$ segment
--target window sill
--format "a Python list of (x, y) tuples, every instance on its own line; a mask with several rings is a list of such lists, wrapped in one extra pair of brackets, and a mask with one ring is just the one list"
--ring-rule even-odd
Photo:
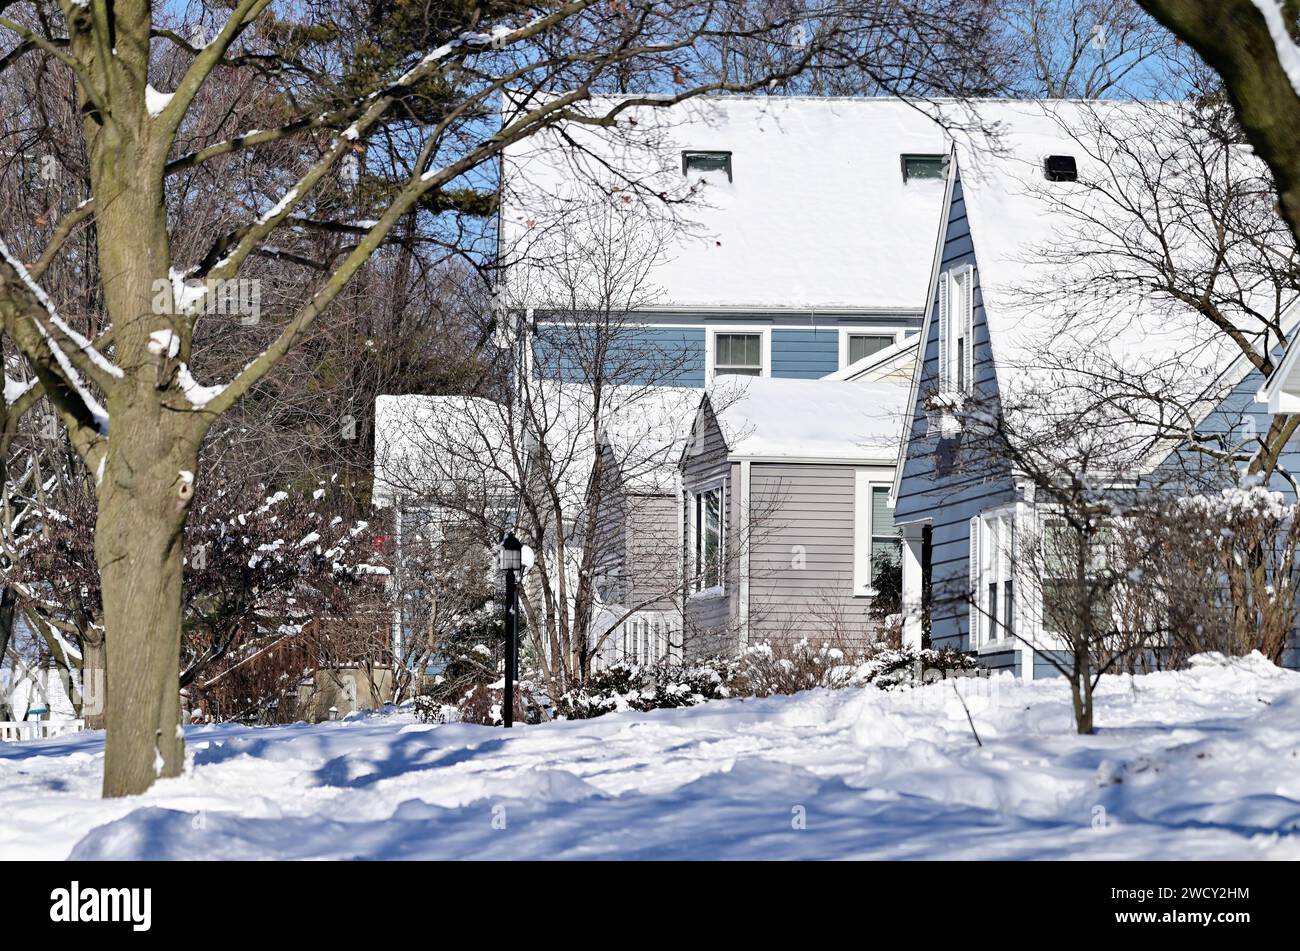
[(719, 584), (699, 591), (693, 592), (686, 597), (688, 602), (713, 600), (721, 598), (725, 596), (725, 588)]
[(1009, 651), (1016, 650), (1018, 646), (1018, 642), (1014, 639), (1003, 639), (998, 641), (990, 642), (980, 646), (977, 651), (979, 655), (1002, 653)]

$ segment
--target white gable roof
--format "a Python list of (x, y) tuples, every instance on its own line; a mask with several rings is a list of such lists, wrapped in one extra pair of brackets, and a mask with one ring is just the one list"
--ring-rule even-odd
[(675, 489), (676, 463), (700, 398), (699, 390), (685, 387), (613, 385), (603, 387), (601, 421), (597, 424), (590, 385), (543, 379), (529, 385), (531, 408), (526, 414), (488, 398), (451, 396), (381, 396), (376, 399), (375, 505), (386, 506), (399, 496), (429, 493), (463, 493), (511, 505), (523, 475), (515, 468), (510, 432), (527, 418), (537, 443), (550, 450), (549, 478), (569, 515), (580, 511), (594, 466), (599, 439), (605, 440), (627, 492), (670, 493)]
[(811, 380), (764, 377), (724, 377), (709, 389), (708, 396), (731, 456), (770, 459), (823, 460), (891, 465), (897, 460), (908, 393), (906, 382), (852, 382), (821, 379)]
[[(929, 273), (929, 252), (938, 224), (945, 187), (938, 179), (903, 180), (901, 155), (945, 153), (948, 147), (942, 129), (917, 106), (895, 98), (724, 97), (691, 101), (669, 109), (642, 107), (624, 114), (637, 125), (616, 132), (575, 126), (565, 131), (600, 159), (607, 159), (650, 191), (678, 200), (699, 185), (695, 203), (675, 206), (677, 217), (651, 276), (660, 306), (676, 308), (811, 308), (896, 311), (921, 309)], [(640, 204), (636, 191), (609, 173), (598, 159), (576, 154), (550, 131), (510, 147), (506, 152), (501, 233), (506, 255), (543, 262), (552, 252), (559, 221), (590, 215), (590, 209), (575, 214), (576, 201), (606, 202), (621, 210)], [(731, 151), (733, 180), (718, 172), (686, 179), (681, 168), (683, 150)], [(646, 212), (651, 218), (665, 213), (651, 201)], [(611, 193), (601, 195), (594, 182), (602, 183)]]
[[(1013, 384), (1020, 375), (1041, 371), (1054, 355), (1064, 360), (1085, 353), (1108, 357), (1131, 374), (1177, 369), (1205, 384), (1241, 352), (1219, 333), (1210, 333), (1205, 321), (1182, 306), (1112, 287), (1106, 295), (1068, 296), (1053, 292), (1053, 288), (1079, 281), (1092, 269), (1118, 267), (1130, 272), (1134, 265), (1095, 255), (1069, 262), (1044, 254), (1049, 249), (1068, 251), (1078, 239), (1078, 221), (1066, 209), (1075, 209), (1089, 220), (1131, 228), (1131, 216), (1084, 183), (1104, 180), (1112, 171), (1094, 154), (1097, 149), (1088, 132), (1090, 122), (1105, 121), (1114, 125), (1149, 122), (1153, 104), (1062, 102), (982, 103), (980, 114), (1001, 125), (1000, 151), (990, 151), (983, 142), (958, 141), (956, 154), (994, 358), (1003, 385)], [(1080, 182), (1046, 182), (1042, 162), (1049, 154), (1075, 157)]]

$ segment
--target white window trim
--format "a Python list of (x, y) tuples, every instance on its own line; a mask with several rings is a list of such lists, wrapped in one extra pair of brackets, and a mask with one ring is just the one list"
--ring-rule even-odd
[[(871, 498), (874, 487), (892, 490), (892, 480), (880, 474), (878, 470), (860, 468), (855, 470), (854, 503), (854, 532), (853, 597), (874, 597), (877, 593), (873, 586), (874, 574), (872, 562), (872, 549)], [(893, 508), (892, 497), (889, 504)]]
[(763, 325), (719, 325), (706, 327), (706, 344), (705, 377), (706, 383), (713, 383), (715, 376), (716, 350), (715, 339), (717, 334), (761, 334), (761, 365), (760, 376), (765, 377), (771, 376), (771, 327)]
[(840, 370), (849, 366), (849, 339), (850, 335), (892, 336), (896, 345), (903, 342), (906, 328), (899, 326), (883, 326), (879, 327), (865, 326), (839, 326), (838, 353), (838, 366)]
[(638, 610), (628, 615), (620, 625), (616, 633), (610, 636), (609, 641), (612, 645), (610, 652), (623, 662), (635, 662), (643, 665), (657, 663), (664, 659), (673, 657), (673, 635), (680, 633), (679, 623), (672, 612), (653, 610)]
[[(1006, 600), (999, 589), (999, 626), (996, 638), (989, 638), (990, 612), (987, 595), (990, 548), (989, 541), (992, 537), (991, 526), (994, 521), (1006, 521), (1013, 535), (1022, 531), (1017, 504), (1013, 504), (984, 511), (970, 520), (975, 533), (975, 543), (970, 545), (970, 554), (977, 559), (975, 571), (970, 574), (974, 579), (971, 616), (971, 647), (983, 651), (999, 651), (1009, 649), (1019, 642), (1018, 635), (1007, 636), (1002, 611)], [(1013, 561), (1006, 565), (1006, 577), (998, 580), (1011, 580), (1013, 585), (1013, 631), (1023, 635), (1024, 613), (1021, 609), (1022, 586), (1019, 566)]]
[[(975, 274), (973, 265), (963, 264), (943, 272), (939, 278), (938, 308), (939, 313), (939, 392), (963, 397), (974, 392), (974, 302)], [(963, 353), (964, 368), (956, 365), (957, 355), (952, 330), (954, 317), (960, 321), (961, 337), (965, 342)], [(949, 312), (955, 297), (955, 285), (961, 283), (966, 291), (962, 297), (965, 305), (961, 314), (953, 314)], [(964, 376), (965, 386), (959, 389), (956, 382)]]
[[(729, 515), (728, 510), (729, 498), (728, 481), (725, 475), (685, 490), (684, 496), (687, 500), (686, 527), (688, 539), (687, 557), (688, 581), (692, 588), (687, 595), (687, 601), (702, 600), (724, 597), (726, 593)], [(694, 585), (699, 583), (697, 577), (700, 573), (697, 557), (697, 543), (699, 527), (696, 523), (697, 497), (713, 490), (720, 490), (719, 584), (695, 590)]]

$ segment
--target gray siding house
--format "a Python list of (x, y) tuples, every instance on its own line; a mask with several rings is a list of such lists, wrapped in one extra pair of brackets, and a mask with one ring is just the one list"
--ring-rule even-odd
[[(888, 501), (896, 459), (902, 408), (908, 391), (897, 379), (880, 382), (740, 378), (713, 386), (703, 398), (681, 459), (684, 599), (684, 650), (687, 657), (729, 653), (760, 642), (807, 640), (841, 645), (866, 644), (879, 636), (879, 624), (870, 617), (875, 573), (887, 564), (898, 565), (899, 546)], [(909, 347), (900, 359), (913, 358)]]
[[(696, 394), (734, 380), (815, 382), (829, 376), (826, 395), (856, 384), (887, 386), (894, 406), (892, 438), (866, 452), (850, 424), (818, 455), (780, 452), (766, 459), (699, 427), (700, 419), (735, 415), (722, 405), (677, 414), (682, 438), (693, 419), (708, 451), (687, 457), (690, 467), (650, 487), (625, 479), (602, 493), (597, 583), (603, 606), (594, 635), (598, 663), (734, 650), (745, 639), (796, 635), (813, 618), (812, 637), (843, 629), (867, 637), (869, 593), (852, 575), (865, 572), (866, 506), (876, 500), (878, 528), (889, 516), (882, 490), (856, 505), (860, 469), (886, 487), (898, 452), (898, 406), (911, 377), (929, 263), (913, 249), (931, 245), (943, 197), (945, 138), (940, 127), (909, 104), (896, 99), (731, 96), (683, 104), (671, 110), (635, 109), (645, 147), (630, 149), (626, 128), (610, 143), (594, 128), (566, 129), (596, 156), (613, 151), (638, 173), (637, 187), (602, 180), (599, 163), (576, 166), (544, 137), (507, 150), (499, 232), (503, 259), (511, 261), (502, 298), (523, 323), (512, 335), (531, 374), (583, 386), (599, 371), (612, 383), (657, 392), (672, 385)], [(572, 257), (612, 239), (633, 243), (647, 264), (635, 291), (606, 276), (589, 289)], [(714, 519), (717, 567), (704, 584), (683, 561), (700, 541), (695, 505), (714, 505), (701, 516)], [(666, 537), (674, 541), (674, 599), (663, 598), (659, 553)], [(826, 417), (820, 396), (800, 402), (810, 419)], [(673, 205), (668, 228), (657, 196), (690, 200)], [(749, 510), (774, 513), (760, 531)], [(871, 409), (872, 392), (845, 391)], [(645, 236), (667, 234), (659, 246)]]

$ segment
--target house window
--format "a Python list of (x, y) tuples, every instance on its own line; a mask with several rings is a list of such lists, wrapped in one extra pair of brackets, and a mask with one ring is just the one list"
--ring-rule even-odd
[(637, 612), (623, 622), (621, 636), (620, 659), (629, 664), (656, 664), (669, 655), (671, 624), (660, 612)]
[(972, 393), (974, 370), (973, 335), (974, 314), (973, 309), (974, 269), (967, 265), (945, 273), (939, 280), (939, 294), (940, 390), (965, 395)]
[(849, 333), (847, 337), (847, 363), (852, 364), (867, 357), (893, 346), (896, 338), (891, 334), (869, 334)]
[(736, 375), (761, 376), (763, 369), (763, 348), (762, 333), (716, 333), (714, 337), (714, 375)]
[(882, 478), (868, 469), (860, 469), (856, 471), (854, 518), (854, 595), (870, 595), (874, 593), (877, 574), (886, 565), (900, 566), (902, 557), (902, 539), (893, 519), (893, 511), (889, 503), (890, 484), (872, 480)]
[(870, 519), (871, 541), (871, 559), (874, 581), (874, 572), (887, 563), (895, 565), (901, 565), (901, 537), (895, 526), (892, 509), (888, 505), (890, 487), (886, 485), (872, 485), (871, 490), (871, 512)]
[(721, 587), (723, 575), (723, 551), (724, 545), (723, 530), (724, 494), (722, 485), (694, 494), (691, 521), (693, 543), (694, 577), (694, 587), (697, 592)]
[(682, 153), (683, 174), (725, 172), (729, 182), (732, 181), (732, 153), (728, 151), (688, 151)]
[[(1091, 613), (1094, 634), (1105, 633), (1113, 627), (1111, 597), (1104, 579), (1108, 558), (1108, 549), (1115, 541), (1109, 529), (1103, 528), (1087, 540), (1062, 517), (1044, 519), (1039, 556), (1042, 566), (1043, 629), (1049, 633), (1064, 635), (1080, 629), (1079, 620)], [(1078, 553), (1086, 543), (1091, 548), (1081, 568)]]
[(970, 529), (971, 601), (970, 637), (972, 649), (988, 644), (1009, 642), (1014, 638), (1016, 629), (1015, 574), (1017, 559), (1017, 542), (1014, 512), (1006, 511), (971, 518)]
[(901, 156), (902, 173), (905, 182), (914, 179), (946, 179), (948, 162), (947, 156), (940, 154), (906, 154)]

